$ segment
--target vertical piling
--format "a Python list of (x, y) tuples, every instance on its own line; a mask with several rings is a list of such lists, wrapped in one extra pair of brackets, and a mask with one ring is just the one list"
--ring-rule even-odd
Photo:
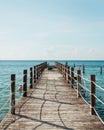
[(90, 105), (91, 104), (90, 110), (92, 115), (95, 115), (95, 111), (94, 110), (96, 104), (95, 101), (96, 103), (95, 99), (95, 95), (94, 97), (95, 93), (95, 83), (94, 85), (95, 79), (95, 75), (91, 75), (90, 78), (90, 82), (91, 90), (90, 103), (91, 101)]
[(30, 88), (33, 88), (33, 70), (31, 66), (30, 71)]
[(39, 76), (38, 78), (39, 74), (38, 72), (39, 70), (39, 65), (37, 65), (36, 68), (36, 78), (38, 81)]
[(102, 74), (102, 66), (100, 66), (100, 74)]
[(34, 85), (36, 82), (36, 66), (34, 66)]
[(68, 66), (68, 62), (66, 60), (65, 65), (65, 80), (67, 80), (67, 72)]
[(68, 83), (70, 83), (70, 67), (68, 65)]
[(27, 70), (23, 70), (23, 97), (26, 97), (27, 95)]
[(83, 64), (82, 69), (83, 75), (85, 72), (85, 66)]
[(10, 98), (11, 102), (10, 100), (11, 104), (11, 114), (15, 114), (15, 74), (12, 74), (11, 77), (11, 100)]
[(70, 86), (72, 88), (73, 88), (74, 82), (74, 69), (75, 68), (71, 67), (70, 72), (71, 79)]
[(81, 70), (77, 70), (77, 80), (78, 84), (77, 89), (77, 97), (80, 97), (81, 89)]

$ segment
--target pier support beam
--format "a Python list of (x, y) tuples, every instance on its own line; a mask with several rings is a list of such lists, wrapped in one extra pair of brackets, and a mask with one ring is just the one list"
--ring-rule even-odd
[(10, 109), (11, 113), (11, 114), (15, 114), (15, 74), (12, 74), (11, 77), (11, 100), (10, 98), (11, 106), (11, 111)]
[(70, 83), (70, 87), (73, 88), (74, 82), (74, 68), (72, 66), (70, 69), (70, 76), (71, 74), (70, 81), (71, 79)]
[(78, 84), (77, 89), (77, 97), (80, 97), (81, 91), (81, 70), (77, 70), (77, 80)]
[(95, 101), (96, 103), (95, 99), (95, 95), (94, 97), (95, 93), (95, 83), (94, 85), (95, 79), (95, 75), (91, 75), (90, 78), (91, 82), (90, 80), (91, 90), (91, 94), (90, 98), (91, 104), (90, 110), (92, 115), (95, 115), (95, 109), (94, 111), (95, 108), (95, 103), (96, 105)]
[(24, 70), (23, 73), (23, 97), (26, 97), (27, 95), (27, 70)]
[(30, 88), (33, 88), (33, 70), (31, 66), (30, 71)]

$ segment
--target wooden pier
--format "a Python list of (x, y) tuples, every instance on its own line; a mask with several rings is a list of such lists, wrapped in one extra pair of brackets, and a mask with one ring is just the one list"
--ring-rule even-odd
[(45, 69), (40, 78), (37, 84), (34, 84), (34, 86), (28, 90), (27, 95), (26, 97), (22, 97), (15, 106), (15, 114), (10, 114), (9, 112), (5, 119), (1, 122), (0, 126), (0, 130), (104, 130), (104, 126), (100, 121), (96, 115), (91, 115), (89, 106), (84, 102), (82, 98), (77, 98), (77, 94), (75, 90), (67, 83), (65, 81), (63, 77), (58, 71), (55, 67), (54, 69), (48, 70), (50, 69)]

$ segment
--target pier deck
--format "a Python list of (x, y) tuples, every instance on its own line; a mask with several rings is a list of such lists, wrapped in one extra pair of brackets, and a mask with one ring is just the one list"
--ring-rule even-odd
[(88, 105), (81, 99), (83, 98), (77, 98), (77, 95), (74, 89), (70, 88), (68, 84), (66, 83), (65, 83), (64, 79), (61, 74), (56, 70), (58, 69), (48, 70), (46, 69), (43, 73), (41, 78), (37, 84), (37, 85), (33, 87), (35, 88), (30, 90), (27, 97), (25, 97), (21, 98), (21, 99), (16, 106), (16, 114), (14, 115), (8, 114), (6, 118), (3, 121), (0, 127), (2, 127), (0, 129), (7, 130), (104, 130), (104, 126), (99, 120), (97, 116), (93, 115), (90, 114), (90, 110)]

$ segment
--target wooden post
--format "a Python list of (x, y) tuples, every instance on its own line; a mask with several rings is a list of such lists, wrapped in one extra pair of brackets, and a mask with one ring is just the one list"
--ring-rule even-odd
[(62, 65), (62, 76), (63, 74), (63, 63)]
[(67, 66), (65, 66), (65, 80), (67, 80)]
[(80, 97), (81, 91), (81, 84), (80, 86), (81, 82), (81, 76), (80, 78), (81, 74), (81, 70), (77, 70), (77, 84), (78, 82), (77, 86), (78, 84), (77, 89), (77, 97)]
[(70, 67), (68, 65), (68, 83), (70, 83)]
[(66, 60), (65, 65), (66, 68), (68, 66), (68, 62)]
[(71, 81), (70, 84), (71, 88), (73, 88), (74, 82), (74, 75), (73, 71), (74, 73), (74, 69), (75, 68), (71, 67), (70, 72), (71, 77)]
[(38, 65), (38, 76), (37, 76), (39, 80), (40, 74), (40, 66), (42, 65)]
[(102, 66), (100, 66), (100, 74), (102, 74)]
[(27, 70), (24, 70), (23, 73), (23, 97), (26, 97), (27, 95)]
[(10, 100), (11, 104), (11, 114), (15, 114), (15, 74), (12, 74), (11, 77), (11, 102)]
[(64, 64), (63, 66), (63, 78), (64, 76)]
[(62, 63), (61, 65), (61, 75), (62, 73)]
[(34, 85), (36, 82), (36, 66), (34, 66)]
[(83, 75), (85, 72), (85, 66), (83, 64), (82, 68), (83, 70)]
[(41, 66), (43, 65), (39, 65), (39, 69), (38, 76), (40, 79), (41, 71)]
[(38, 81), (38, 76), (39, 66), (38, 64), (36, 67), (36, 78)]
[(95, 101), (96, 103), (95, 99), (94, 94), (95, 96), (95, 83), (94, 85), (95, 79), (95, 75), (91, 75), (90, 78), (91, 92), (90, 100), (91, 104), (90, 102), (91, 105), (90, 110), (92, 115), (95, 115), (95, 111), (94, 110), (96, 104)]
[(67, 65), (66, 70), (66, 80), (68, 83), (68, 70), (69, 70)]
[(66, 80), (66, 66), (64, 64), (64, 77)]
[(30, 88), (33, 88), (33, 71), (31, 66), (30, 71)]

